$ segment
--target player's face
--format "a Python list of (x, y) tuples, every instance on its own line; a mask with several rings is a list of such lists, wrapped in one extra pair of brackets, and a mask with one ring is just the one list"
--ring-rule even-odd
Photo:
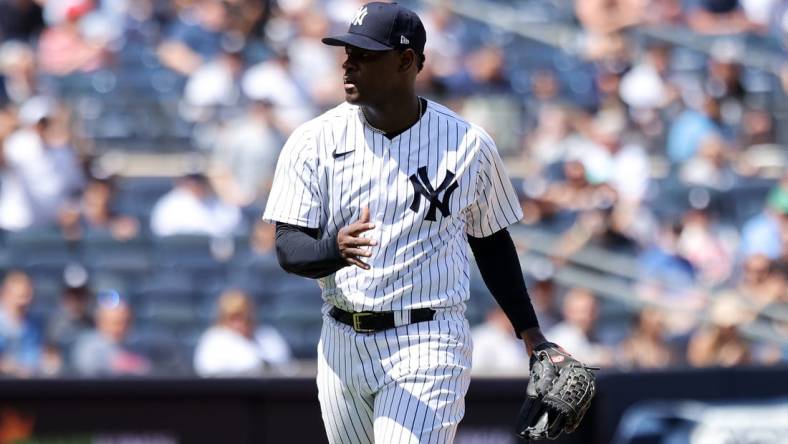
[(342, 65), (344, 72), (343, 80), (344, 84), (345, 98), (348, 103), (363, 105), (379, 103), (390, 97), (396, 88), (396, 84), (393, 80), (394, 75), (397, 71), (400, 64), (400, 51), (371, 51), (349, 46), (345, 48), (347, 58)]

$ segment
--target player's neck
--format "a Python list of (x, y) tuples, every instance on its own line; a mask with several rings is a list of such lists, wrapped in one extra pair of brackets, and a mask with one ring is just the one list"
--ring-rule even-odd
[(379, 105), (362, 105), (361, 108), (363, 115), (369, 125), (385, 133), (395, 133), (400, 132), (414, 125), (421, 118), (422, 110), (419, 97), (414, 94), (403, 95), (403, 100), (393, 100), (387, 103)]

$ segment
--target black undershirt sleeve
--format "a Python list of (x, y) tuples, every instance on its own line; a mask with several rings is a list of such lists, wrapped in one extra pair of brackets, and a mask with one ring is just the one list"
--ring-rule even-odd
[(348, 265), (341, 256), (335, 237), (328, 237), (324, 239), (318, 239), (319, 229), (312, 229), (284, 223), (276, 223), (276, 246), (277, 256), (280, 266), (287, 272), (314, 279), (327, 276)]
[(487, 287), (511, 322), (515, 330), (515, 334), (519, 337), (521, 331), (538, 326), (538, 321), (526, 288), (519, 260), (514, 243), (507, 229), (503, 229), (490, 236), (482, 238), (468, 237), (468, 241), (475, 258), (482, 277)]

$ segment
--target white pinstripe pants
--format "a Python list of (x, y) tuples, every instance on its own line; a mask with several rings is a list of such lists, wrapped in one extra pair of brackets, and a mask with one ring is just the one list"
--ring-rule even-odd
[(357, 333), (351, 328), (325, 315), (318, 351), (318, 369), (317, 382), (323, 420), (330, 444), (444, 444), (453, 442), (457, 427), (464, 414), (464, 399), (470, 380), (471, 356), (471, 342), (468, 324), (462, 310), (439, 310), (434, 320), (399, 327), (371, 334)]

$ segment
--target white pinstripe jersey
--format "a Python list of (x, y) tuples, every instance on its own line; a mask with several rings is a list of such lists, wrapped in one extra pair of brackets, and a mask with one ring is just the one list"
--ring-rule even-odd
[(344, 103), (297, 128), (289, 138), (280, 155), (273, 185), (263, 219), (319, 229), (322, 237), (335, 236), (340, 228), (358, 220), (361, 208), (370, 207), (370, 220), (377, 226), (363, 235), (378, 240), (378, 246), (371, 247), (372, 257), (364, 259), (372, 268), (366, 271), (354, 266), (345, 267), (319, 281), (325, 301), (348, 311), (377, 311), (460, 306), (469, 296), (469, 255), (466, 234), (476, 237), (488, 236), (518, 221), (522, 216), (519, 204), (493, 141), (481, 128), (467, 122), (448, 109), (429, 100), (426, 111), (416, 124), (391, 140), (367, 124), (358, 106)]

